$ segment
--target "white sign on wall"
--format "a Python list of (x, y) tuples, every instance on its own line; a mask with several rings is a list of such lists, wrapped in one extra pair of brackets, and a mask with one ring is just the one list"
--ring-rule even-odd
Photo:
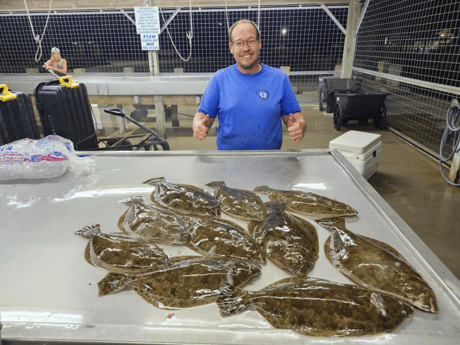
[(135, 7), (135, 13), (137, 33), (141, 35), (141, 40), (142, 50), (159, 50), (159, 36), (160, 30), (159, 11), (158, 7), (148, 6), (150, 7)]
[(159, 35), (157, 34), (141, 34), (141, 38), (142, 50), (159, 50)]

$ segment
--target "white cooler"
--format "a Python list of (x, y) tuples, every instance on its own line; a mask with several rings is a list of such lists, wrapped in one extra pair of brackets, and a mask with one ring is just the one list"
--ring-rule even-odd
[(380, 140), (381, 135), (351, 130), (346, 133), (329, 142), (329, 148), (339, 150), (341, 153), (356, 169), (367, 180), (376, 173), (381, 153), (382, 143)]

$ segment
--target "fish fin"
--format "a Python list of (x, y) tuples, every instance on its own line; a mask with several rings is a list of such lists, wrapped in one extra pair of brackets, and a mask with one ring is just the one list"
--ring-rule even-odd
[(216, 222), (220, 222), (233, 227), (237, 229), (242, 231), (247, 232), (243, 227), (232, 221), (227, 219), (221, 218), (217, 219), (215, 219)]
[(178, 262), (194, 259), (198, 259), (203, 257), (201, 256), (188, 255), (186, 256), (176, 256), (170, 257), (171, 263), (174, 264)]
[(249, 293), (249, 292), (227, 283), (223, 282), (220, 287), (220, 295), (217, 300), (217, 304), (220, 313), (222, 317), (226, 317), (240, 312), (247, 308), (249, 305), (245, 303), (245, 299), (243, 297)]
[(101, 233), (100, 225), (98, 224), (97, 224), (90, 226), (86, 226), (82, 229), (75, 232), (75, 234), (81, 236), (85, 238), (90, 239), (95, 235)]
[(127, 206), (129, 206), (133, 203), (140, 203), (144, 202), (144, 197), (140, 196), (133, 196), (128, 198), (120, 201), (119, 202)]
[(130, 286), (136, 280), (136, 276), (129, 276), (119, 273), (109, 272), (102, 280), (97, 283), (98, 286), (99, 296), (103, 296), (121, 291)]
[(267, 202), (265, 202), (265, 204), (269, 210), (273, 210), (280, 209), (283, 211), (285, 209), (286, 205), (284, 200), (280, 199), (275, 199), (277, 200), (271, 200)]
[(90, 242), (89, 241), (86, 247), (85, 246), (85, 251), (84, 255), (85, 259), (90, 265), (95, 266), (92, 262), (91, 260), (91, 256), (90, 252), (91, 248)]
[(224, 181), (214, 181), (206, 184), (205, 185), (210, 187), (214, 189), (216, 189), (221, 186), (226, 186), (226, 185)]
[(341, 230), (347, 230), (346, 227), (346, 223), (345, 218), (341, 217), (336, 217), (338, 218), (329, 218), (318, 220), (317, 223), (324, 228), (331, 231), (338, 229)]
[(364, 239), (374, 244), (375, 245), (380, 247), (388, 252), (394, 256), (395, 256), (401, 260), (407, 262), (408, 262), (402, 254), (401, 254), (394, 248), (390, 245), (381, 241), (377, 240), (373, 238), (368, 237), (361, 235), (359, 235), (355, 234), (355, 235)]
[(117, 224), (118, 227), (123, 233), (128, 234), (125, 229), (123, 223), (124, 225), (124, 221), (128, 212), (128, 210), (126, 210), (119, 219), (118, 223)]
[(247, 226), (247, 227), (249, 234), (254, 235), (254, 231), (256, 227), (260, 224), (261, 224), (261, 222), (255, 221), (250, 221)]
[(164, 177), (161, 177), (157, 178), (152, 178), (147, 180), (141, 183), (151, 186), (155, 186), (158, 184), (156, 183), (164, 182), (166, 181)]
[(257, 193), (266, 194), (273, 189), (271, 189), (271, 188), (265, 185), (261, 186), (258, 186), (253, 189), (253, 192)]
[(203, 189), (200, 187), (194, 185), (182, 184), (178, 184), (176, 185), (181, 186), (183, 187), (195, 189), (200, 191), (208, 193), (209, 192), (207, 192)]

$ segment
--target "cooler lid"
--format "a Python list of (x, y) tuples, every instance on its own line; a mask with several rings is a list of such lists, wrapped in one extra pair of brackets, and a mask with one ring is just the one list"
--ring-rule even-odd
[(364, 153), (372, 147), (376, 145), (380, 140), (381, 134), (376, 134), (370, 133), (351, 130), (332, 140), (329, 144), (329, 148), (358, 153)]

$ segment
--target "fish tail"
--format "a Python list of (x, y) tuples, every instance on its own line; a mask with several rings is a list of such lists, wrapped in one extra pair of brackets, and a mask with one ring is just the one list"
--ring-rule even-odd
[(126, 275), (118, 273), (110, 272), (103, 279), (97, 283), (99, 293), (97, 294), (101, 297), (109, 294), (118, 292), (128, 287), (136, 280), (134, 277), (130, 277)]
[(144, 202), (144, 198), (141, 196), (133, 196), (128, 198), (120, 201), (119, 202), (127, 206), (129, 206), (133, 203), (140, 203)]
[(226, 317), (240, 312), (247, 308), (250, 305), (244, 302), (247, 300), (244, 297), (249, 294), (249, 292), (241, 289), (225, 282), (221, 284), (220, 291), (220, 295), (217, 300), (219, 311), (222, 317)]
[(271, 189), (271, 188), (265, 185), (261, 186), (258, 186), (253, 189), (253, 192), (257, 193), (266, 194), (273, 189)]
[(266, 208), (273, 211), (278, 210), (284, 210), (286, 204), (285, 204), (284, 200), (280, 199), (275, 199), (277, 200), (273, 200), (266, 202), (265, 201)]
[(161, 182), (165, 182), (166, 181), (164, 177), (160, 177), (156, 178), (152, 178), (143, 182), (143, 184), (146, 184), (150, 186), (155, 186), (159, 183)]
[(337, 230), (346, 230), (346, 222), (344, 218), (340, 217), (336, 218), (328, 218), (320, 220), (317, 221), (318, 224), (323, 227), (330, 231)]
[(85, 238), (90, 239), (95, 235), (101, 233), (100, 225), (98, 224), (97, 224), (90, 226), (86, 226), (82, 229), (75, 232), (75, 234), (81, 236)]
[(223, 181), (212, 181), (214, 182), (207, 183), (206, 186), (208, 186), (212, 188), (216, 189), (221, 186), (226, 186), (225, 182)]

